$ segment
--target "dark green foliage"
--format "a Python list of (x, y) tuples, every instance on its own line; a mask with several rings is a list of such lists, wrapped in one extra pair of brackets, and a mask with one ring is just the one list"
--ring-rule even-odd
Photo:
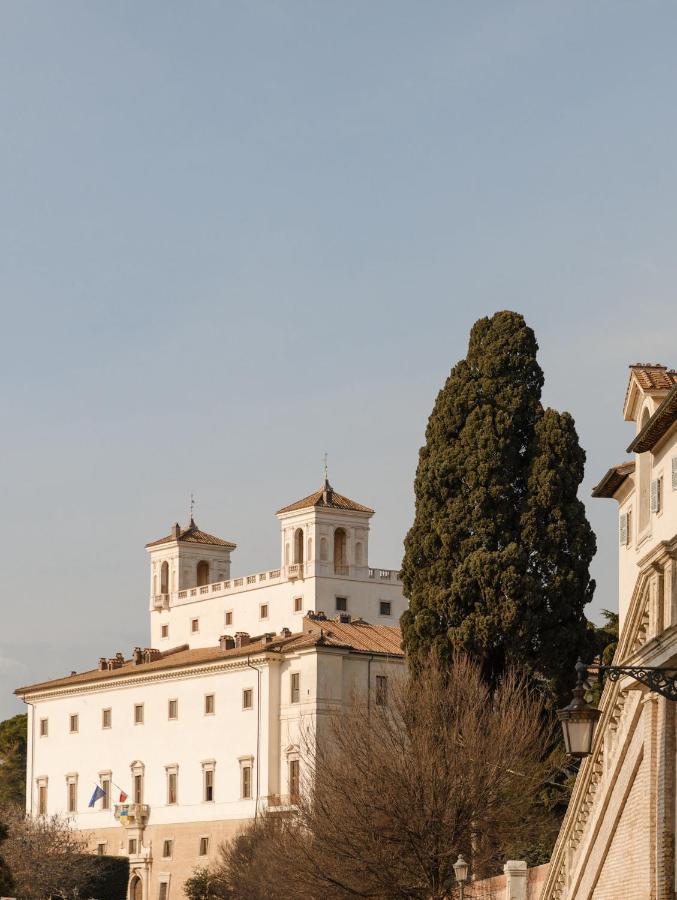
[(619, 634), (619, 614), (609, 610), (603, 609), (602, 614), (605, 620), (605, 624), (595, 628), (596, 655), (600, 657), (602, 665), (611, 665), (618, 644)]
[(473, 325), (467, 356), (453, 368), (430, 416), (415, 480), (416, 515), (405, 542), (402, 576), (409, 607), (401, 619), (405, 647), (414, 665), (432, 649), (447, 660), (455, 648), (464, 650), (480, 661), (488, 681), (495, 683), (510, 662), (525, 667), (537, 677), (546, 680), (558, 699), (566, 696), (571, 687), (573, 667), (578, 656), (589, 656), (590, 640), (583, 610), (595, 588), (589, 574), (589, 564), (595, 551), (595, 539), (576, 494), (583, 476), (585, 454), (579, 445), (572, 416), (541, 407), (542, 372), (536, 358), (537, 342), (519, 313), (500, 312)]
[(78, 895), (83, 898), (97, 898), (97, 900), (125, 900), (129, 881), (129, 859), (125, 857), (101, 856), (88, 854), (82, 857), (87, 875), (78, 890)]
[(23, 806), (25, 802), (25, 784), (26, 762), (27, 732), (27, 714), (20, 714), (0, 723), (0, 805), (9, 804), (18, 804)]
[[(13, 894), (14, 882), (9, 867), (2, 856), (0, 854), (0, 895), (5, 896), (9, 896)], [(8, 827), (0, 822), (0, 848), (6, 839), (8, 834)]]

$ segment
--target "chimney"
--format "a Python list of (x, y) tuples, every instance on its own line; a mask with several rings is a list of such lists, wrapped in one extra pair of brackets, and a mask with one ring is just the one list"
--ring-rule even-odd
[(245, 632), (238, 631), (235, 635), (235, 647), (240, 648), (246, 646), (250, 643), (250, 637), (249, 633)]
[(141, 648), (137, 646), (133, 651), (133, 661), (134, 665), (140, 665), (143, 661), (143, 654)]
[(177, 521), (172, 527), (171, 531), (171, 535), (173, 540), (178, 540), (180, 536), (181, 530), (180, 526)]
[(280, 632), (281, 636), (286, 638), (290, 637), (292, 633), (290, 629), (287, 627), (283, 627)]
[(265, 644), (270, 644), (276, 636), (274, 632), (270, 633), (265, 633), (263, 637), (264, 643)]
[(227, 650), (235, 648), (235, 638), (230, 635), (222, 635), (219, 639), (219, 645), (222, 650)]
[(346, 612), (341, 612), (336, 616), (336, 621), (341, 624), (351, 624), (351, 614)]
[(107, 663), (107, 659), (106, 657), (103, 657), (99, 658), (99, 663), (98, 667), (99, 671), (104, 671), (108, 668)]

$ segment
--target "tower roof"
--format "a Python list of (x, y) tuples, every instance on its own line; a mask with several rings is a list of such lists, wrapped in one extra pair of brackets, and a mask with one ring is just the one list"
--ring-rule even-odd
[(278, 515), (308, 508), (321, 508), (354, 511), (373, 514), (374, 510), (367, 506), (350, 499), (334, 491), (326, 478), (321, 488), (312, 494), (278, 510)]
[(226, 547), (230, 549), (236, 549), (236, 544), (202, 531), (197, 526), (192, 517), (190, 523), (187, 527), (180, 527), (178, 523), (174, 525), (170, 534), (160, 539), (147, 543), (146, 548), (157, 546), (167, 543), (178, 541), (181, 542), (205, 544)]

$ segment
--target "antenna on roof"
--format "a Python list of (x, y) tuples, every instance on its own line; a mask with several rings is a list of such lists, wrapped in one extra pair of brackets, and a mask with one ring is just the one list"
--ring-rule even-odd
[(192, 492), (191, 491), (190, 498), (190, 524), (194, 526), (194, 519), (193, 521), (195, 503), (194, 496)]

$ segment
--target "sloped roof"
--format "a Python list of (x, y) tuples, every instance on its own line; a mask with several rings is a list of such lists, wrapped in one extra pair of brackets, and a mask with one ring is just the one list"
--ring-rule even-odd
[(186, 528), (181, 528), (177, 537), (172, 533), (160, 539), (150, 542), (145, 545), (147, 548), (178, 540), (182, 542), (206, 544), (227, 547), (231, 549), (236, 549), (236, 544), (202, 531), (197, 526), (192, 518), (190, 523)]
[(282, 635), (258, 637), (244, 646), (224, 650), (217, 646), (192, 649), (178, 648), (165, 652), (151, 662), (135, 664), (132, 659), (125, 660), (119, 668), (108, 670), (95, 669), (57, 679), (18, 688), (14, 693), (21, 696), (43, 690), (50, 690), (118, 679), (153, 672), (205, 664), (262, 653), (283, 654), (314, 647), (342, 648), (354, 652), (403, 657), (401, 631), (396, 627), (370, 624), (358, 619), (348, 623), (340, 623), (333, 620), (307, 617), (303, 621), (304, 631), (286, 636)]
[(278, 510), (277, 515), (307, 508), (326, 508), (358, 511), (373, 514), (374, 510), (369, 507), (348, 498), (334, 491), (329, 482), (325, 481), (324, 485), (314, 493)]
[(592, 490), (592, 497), (597, 498), (609, 498), (613, 497), (627, 477), (635, 471), (635, 461), (628, 461), (610, 468), (600, 481)]
[(631, 371), (635, 376), (640, 386), (647, 391), (657, 391), (670, 389), (677, 381), (677, 371), (673, 369), (669, 369), (665, 366), (661, 364), (649, 364), (637, 363), (630, 366)]
[(646, 424), (636, 436), (627, 449), (627, 452), (641, 453), (652, 449), (667, 432), (677, 419), (677, 382), (675, 384)]

